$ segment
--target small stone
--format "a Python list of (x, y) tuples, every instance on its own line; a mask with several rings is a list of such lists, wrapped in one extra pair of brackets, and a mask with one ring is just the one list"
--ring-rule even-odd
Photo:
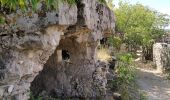
[(11, 93), (14, 87), (13, 85), (10, 85), (8, 89), (8, 93)]
[(19, 64), (23, 64), (23, 61), (19, 61)]
[(113, 93), (113, 95), (114, 99), (119, 100), (121, 100), (121, 94), (117, 93)]

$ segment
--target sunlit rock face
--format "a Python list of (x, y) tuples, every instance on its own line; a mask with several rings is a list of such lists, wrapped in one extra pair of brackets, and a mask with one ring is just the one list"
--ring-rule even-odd
[(154, 61), (158, 71), (161, 72), (163, 72), (167, 70), (170, 70), (170, 44), (164, 43), (155, 43), (153, 46), (153, 55)]
[(111, 34), (114, 30), (115, 24), (113, 12), (109, 8), (103, 4), (101, 4), (96, 0), (79, 0), (76, 5), (70, 5), (66, 3), (60, 3), (57, 11), (53, 11), (43, 12), (43, 5), (39, 6), (40, 12), (36, 13), (23, 14), (20, 10), (15, 13), (7, 14), (8, 23), (0, 26), (1, 33), (0, 34), (0, 92), (0, 99), (28, 100), (30, 96), (41, 96), (45, 98), (49, 97), (58, 98), (96, 98), (101, 97), (106, 95), (106, 87), (107, 81), (106, 76), (108, 68), (106, 64), (100, 63), (102, 64), (96, 64), (96, 54), (98, 42), (102, 37), (102, 34), (106, 32)]
[(56, 47), (59, 43), (60, 37), (61, 32), (57, 31), (53, 31), (55, 32), (48, 34), (44, 34), (40, 33), (40, 34), (33, 33), (28, 34), (24, 34), (24, 36), (18, 36), (15, 34), (12, 36), (8, 35), (0, 37), (0, 41), (2, 44), (0, 47), (0, 66), (1, 70), (0, 75), (0, 82), (1, 98), (6, 98), (23, 99), (27, 100), (29, 96), (29, 92), (30, 84), (34, 79), (34, 78), (43, 68), (43, 66), (48, 59), (51, 54), (55, 51)]

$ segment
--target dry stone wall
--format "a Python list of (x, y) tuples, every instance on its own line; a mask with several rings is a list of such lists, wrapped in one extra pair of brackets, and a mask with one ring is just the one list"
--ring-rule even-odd
[(164, 43), (155, 43), (153, 46), (153, 57), (156, 67), (159, 72), (163, 72), (170, 69), (170, 44)]

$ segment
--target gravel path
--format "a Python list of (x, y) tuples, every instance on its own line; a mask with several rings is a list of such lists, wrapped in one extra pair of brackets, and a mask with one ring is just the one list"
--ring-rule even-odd
[(149, 100), (170, 100), (170, 82), (167, 80), (165, 80), (165, 77), (161, 74), (157, 72), (155, 71), (157, 70), (148, 70), (140, 68), (136, 69), (138, 70), (137, 73), (137, 84), (138, 84), (141, 91), (145, 94), (146, 94), (146, 98)]

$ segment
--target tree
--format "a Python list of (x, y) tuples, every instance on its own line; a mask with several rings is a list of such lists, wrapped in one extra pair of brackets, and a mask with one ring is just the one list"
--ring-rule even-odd
[(151, 9), (138, 3), (133, 5), (128, 3), (129, 2), (124, 2), (120, 1), (119, 4), (119, 8), (116, 8), (114, 9), (116, 17), (116, 32), (121, 33), (125, 34), (124, 35), (123, 39), (124, 43), (126, 43), (128, 47), (128, 50), (131, 51), (135, 52), (138, 48), (142, 46), (143, 50), (143, 53), (146, 59), (151, 59), (152, 57), (152, 44), (159, 38), (164, 34), (164, 28), (169, 25), (169, 16), (158, 12)]

